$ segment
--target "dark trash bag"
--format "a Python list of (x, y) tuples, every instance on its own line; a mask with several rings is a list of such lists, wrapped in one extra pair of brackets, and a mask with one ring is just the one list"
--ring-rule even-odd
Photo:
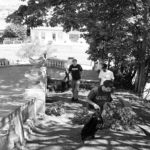
[(103, 129), (102, 128), (104, 122), (103, 121), (102, 115), (101, 117), (101, 112), (99, 111), (100, 112), (95, 112), (92, 116), (90, 120), (85, 124), (81, 131), (81, 138), (83, 142), (88, 139), (93, 139), (97, 130), (99, 129)]

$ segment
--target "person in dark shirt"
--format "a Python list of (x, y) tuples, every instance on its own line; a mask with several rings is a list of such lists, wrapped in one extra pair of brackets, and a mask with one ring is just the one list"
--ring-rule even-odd
[(73, 65), (70, 65), (69, 69), (69, 73), (71, 73), (72, 79), (72, 92), (73, 94), (72, 101), (78, 101), (78, 93), (80, 84), (81, 74), (83, 70), (81, 66), (82, 65), (77, 64), (77, 60), (75, 59), (73, 59), (72, 64)]
[(87, 101), (90, 105), (88, 106), (91, 108), (93, 108), (97, 110), (97, 109), (101, 111), (101, 114), (103, 110), (103, 106), (107, 103), (112, 101), (111, 92), (112, 94), (113, 88), (113, 81), (109, 80), (105, 80), (107, 81), (104, 81), (103, 85), (101, 85), (92, 89), (88, 95)]

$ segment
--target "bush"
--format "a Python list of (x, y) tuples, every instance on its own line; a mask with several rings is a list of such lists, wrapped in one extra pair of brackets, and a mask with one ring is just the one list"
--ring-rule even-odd
[(7, 27), (4, 31), (3, 36), (3, 38), (18, 38), (20, 40), (25, 40), (27, 36), (26, 33), (26, 28), (24, 26), (17, 24), (12, 24), (8, 26)]
[[(112, 102), (107, 105), (105, 105), (104, 110), (102, 114), (102, 115), (104, 122), (104, 128), (109, 128), (115, 130), (127, 130), (131, 128), (134, 128), (137, 122), (136, 115), (133, 111), (132, 108), (126, 107), (122, 107), (122, 105), (120, 103), (116, 102)], [(87, 109), (85, 107), (85, 109), (78, 111), (80, 112), (75, 113), (74, 118), (72, 118), (72, 122), (75, 124), (82, 125), (88, 122), (91, 117), (91, 115)]]
[(82, 125), (88, 122), (91, 116), (91, 115), (87, 109), (87, 108), (82, 109), (84, 110), (80, 110), (74, 114), (74, 117), (72, 119), (72, 123)]
[(46, 108), (46, 112), (44, 112), (48, 115), (51, 115), (60, 116), (65, 113), (65, 111), (63, 107), (63, 103), (54, 103), (50, 105)]
[(102, 115), (103, 115), (104, 122), (104, 126), (107, 128), (108, 127), (114, 130), (126, 130), (130, 128), (134, 128), (135, 124), (137, 123), (136, 121), (136, 117), (137, 117), (135, 113), (132, 109), (133, 108), (127, 107), (123, 107), (117, 103), (115, 102), (113, 102), (108, 105), (106, 105), (106, 106)]

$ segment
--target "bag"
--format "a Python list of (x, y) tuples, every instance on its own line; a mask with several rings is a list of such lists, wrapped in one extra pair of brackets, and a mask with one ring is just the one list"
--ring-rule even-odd
[(100, 129), (102, 129), (103, 123), (103, 119), (100, 113), (101, 112), (95, 112), (92, 116), (90, 120), (86, 123), (81, 131), (81, 138), (83, 142), (87, 139), (93, 139), (97, 130)]

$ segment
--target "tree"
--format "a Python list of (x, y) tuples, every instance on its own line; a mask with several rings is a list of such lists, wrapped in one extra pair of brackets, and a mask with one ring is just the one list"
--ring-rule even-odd
[(24, 43), (21, 48), (18, 52), (17, 55), (21, 58), (25, 58), (36, 57), (40, 57), (44, 55), (45, 54), (49, 57), (51, 57), (52, 53), (56, 50), (54, 49), (52, 49), (51, 44), (52, 44), (51, 42), (46, 45), (41, 44), (39, 41), (40, 40), (34, 40), (36, 41), (32, 41), (32, 43)]
[(12, 24), (8, 26), (7, 26), (5, 30), (4, 31), (3, 38), (20, 38), (18, 39), (22, 40), (26, 39), (26, 28), (24, 26), (17, 24)]
[(26, 24), (32, 27), (44, 24), (54, 26), (59, 25), (63, 26), (64, 30), (67, 32), (71, 30), (78, 30), (83, 32), (83, 36), (87, 41), (91, 45), (86, 53), (90, 54), (90, 59), (95, 60), (99, 59), (108, 60), (108, 53), (111, 53), (115, 61), (116, 67), (119, 62), (124, 62), (121, 60), (134, 56), (137, 63), (138, 77), (137, 90), (140, 94), (143, 89), (145, 81), (145, 73), (144, 75), (145, 62), (149, 54), (148, 34), (149, 30), (149, 0), (85, 0), (76, 0), (72, 1), (68, 0), (43, 0), (45, 1), (37, 0), (28, 0), (28, 6), (20, 6), (18, 10), (11, 15), (7, 17), (7, 21), (15, 21), (17, 15), (19, 19), (21, 24)]
[[(29, 0), (27, 7), (26, 5), (22, 5), (17, 9), (19, 10), (17, 10), (11, 14), (7, 16), (6, 21), (7, 22), (11, 22), (15, 24), (20, 24), (24, 25), (24, 24), (28, 26), (29, 27), (35, 27), (43, 25), (44, 19), (45, 21), (45, 15), (46, 17), (47, 13), (46, 5), (42, 4), (43, 3), (38, 3), (38, 0), (37, 1), (33, 0)], [(44, 4), (44, 1), (43, 2)]]

